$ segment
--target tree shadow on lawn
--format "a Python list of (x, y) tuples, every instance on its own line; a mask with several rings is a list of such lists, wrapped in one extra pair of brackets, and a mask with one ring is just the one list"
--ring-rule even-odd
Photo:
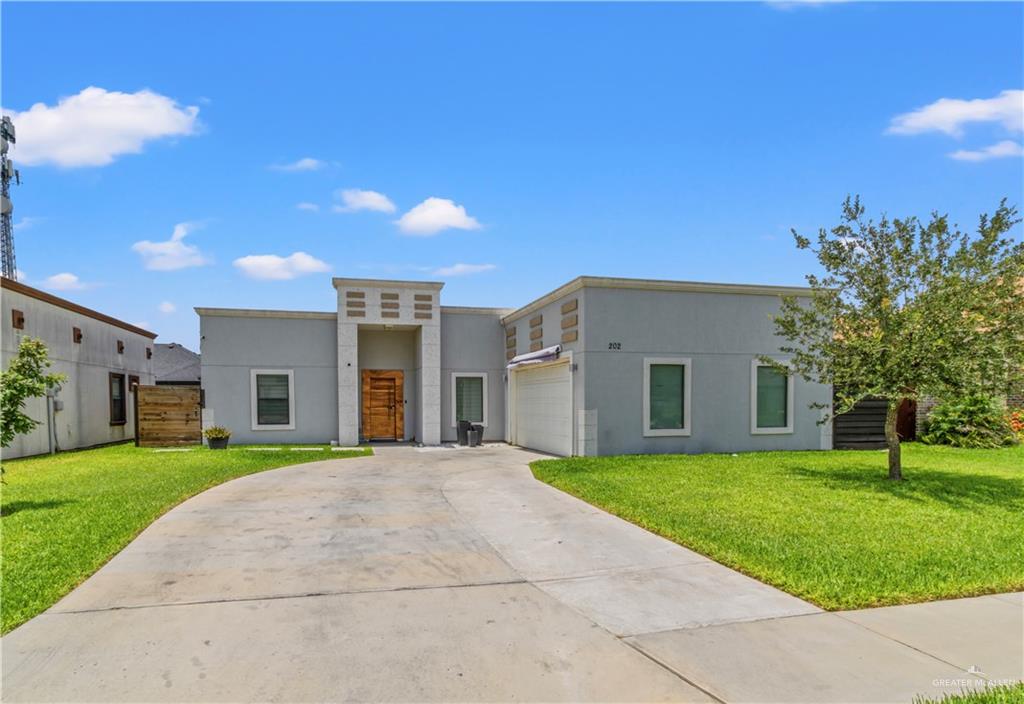
[(901, 482), (888, 480), (883, 470), (876, 467), (854, 467), (839, 469), (825, 469), (802, 466), (786, 466), (783, 471), (797, 477), (814, 480), (829, 489), (848, 490), (862, 493), (871, 492), (913, 502), (937, 501), (959, 509), (970, 509), (984, 506), (1024, 511), (1024, 480), (1006, 477), (904, 466), (904, 478)]
[(14, 501), (0, 507), (0, 517), (6, 517), (20, 511), (35, 510), (42, 510), (54, 508), (74, 502), (70, 500), (46, 500), (44, 501)]

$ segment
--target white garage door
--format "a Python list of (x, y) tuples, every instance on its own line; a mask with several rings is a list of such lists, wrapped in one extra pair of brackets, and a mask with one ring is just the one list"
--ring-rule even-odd
[(567, 362), (533, 368), (525, 367), (515, 372), (513, 376), (516, 386), (512, 401), (514, 406), (512, 413), (515, 424), (515, 444), (553, 454), (567, 456), (572, 455), (572, 407), (570, 366)]

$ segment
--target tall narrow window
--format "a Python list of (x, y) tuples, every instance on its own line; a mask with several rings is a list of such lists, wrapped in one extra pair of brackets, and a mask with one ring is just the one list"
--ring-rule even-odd
[(686, 436), (690, 434), (690, 358), (645, 358), (644, 365), (643, 436)]
[(452, 425), (456, 426), (461, 419), (476, 424), (487, 426), (487, 373), (452, 373)]
[(109, 398), (110, 404), (109, 408), (110, 424), (115, 425), (126, 424), (126, 387), (124, 374), (109, 373)]
[(752, 367), (751, 382), (752, 421), (751, 432), (755, 434), (793, 433), (792, 417), (793, 413), (793, 377), (774, 367), (755, 360)]
[(294, 429), (294, 380), (292, 370), (251, 370), (252, 429), (257, 430), (273, 430)]

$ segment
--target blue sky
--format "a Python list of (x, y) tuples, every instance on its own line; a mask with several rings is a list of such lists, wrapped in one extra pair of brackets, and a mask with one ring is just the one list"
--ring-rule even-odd
[(833, 225), (845, 194), (859, 192), (871, 212), (926, 215), (937, 208), (968, 228), (1004, 196), (1019, 204), (1024, 190), (1020, 98), (1024, 49), (1024, 7), (1019, 3), (975, 4), (546, 4), (364, 5), (338, 4), (3, 4), (2, 105), (17, 118), (22, 185), (14, 189), (17, 256), (28, 282), (158, 332), (162, 341), (198, 342), (197, 305), (330, 310), (335, 304), (330, 275), (444, 280), (447, 305), (519, 306), (580, 274), (782, 284), (800, 284), (814, 260), (795, 250), (788, 232)]

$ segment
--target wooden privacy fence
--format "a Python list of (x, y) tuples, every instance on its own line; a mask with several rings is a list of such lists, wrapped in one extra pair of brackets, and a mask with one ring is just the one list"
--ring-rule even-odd
[(200, 393), (199, 387), (191, 386), (172, 386), (139, 385), (135, 387), (135, 410), (136, 446), (151, 447), (196, 444), (201, 442), (201, 426)]

